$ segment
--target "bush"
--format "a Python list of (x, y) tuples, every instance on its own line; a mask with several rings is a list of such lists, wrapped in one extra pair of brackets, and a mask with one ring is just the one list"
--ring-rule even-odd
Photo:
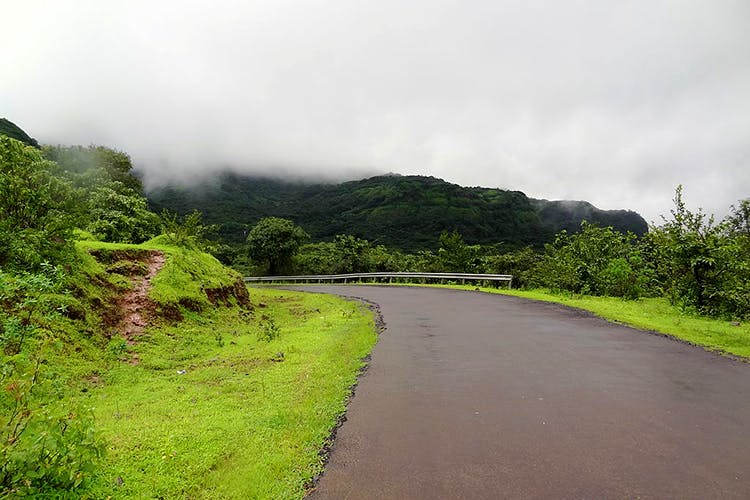
[(523, 249), (498, 255), (488, 255), (483, 258), (483, 271), (487, 273), (498, 274), (509, 274), (513, 276), (513, 281), (512, 283), (515, 288), (524, 288), (529, 286), (532, 271), (541, 259), (541, 255), (529, 247)]
[(722, 223), (717, 224), (712, 216), (707, 215), (700, 209), (694, 212), (688, 209), (682, 197), (682, 187), (678, 185), (670, 218), (664, 218), (664, 224), (651, 229), (648, 240), (650, 263), (665, 293), (674, 304), (708, 315), (741, 318), (750, 317), (750, 242), (747, 229), (750, 225), (750, 201), (743, 200)]
[(5, 389), (0, 397), (0, 471), (0, 496), (70, 496), (73, 491), (85, 485), (86, 480), (92, 475), (98, 461), (104, 453), (104, 446), (94, 430), (93, 416), (87, 411), (68, 409), (56, 412), (40, 404), (48, 394), (51, 377), (45, 373), (43, 360), (20, 355), (4, 357), (0, 366)]
[(131, 243), (141, 243), (156, 235), (159, 229), (159, 217), (148, 210), (146, 198), (116, 181), (95, 189), (90, 193), (87, 208), (89, 221), (84, 228), (101, 241)]
[(194, 250), (211, 251), (216, 245), (207, 238), (216, 232), (218, 226), (212, 225), (204, 225), (202, 222), (202, 213), (196, 210), (188, 214), (181, 218), (175, 213), (164, 210), (161, 214), (162, 228), (165, 238), (169, 244)]
[(631, 233), (625, 234), (620, 233), (610, 228), (601, 228), (583, 221), (580, 232), (570, 236), (564, 231), (558, 234), (553, 244), (546, 245), (544, 255), (528, 274), (528, 281), (531, 286), (537, 286), (586, 294), (616, 296), (631, 299), (635, 299), (646, 293), (649, 272), (641, 255), (641, 251), (635, 236)]
[(0, 271), (0, 379), (3, 389), (0, 393), (0, 497), (37, 496), (72, 496), (71, 492), (81, 487), (92, 473), (98, 459), (103, 452), (103, 446), (94, 431), (93, 419), (89, 412), (74, 408), (66, 408), (54, 402), (61, 397), (56, 376), (48, 365), (44, 355), (54, 343), (52, 332), (41, 326), (52, 324), (63, 314), (72, 314), (72, 309), (80, 305), (76, 299), (68, 295), (64, 287), (64, 275), (61, 267), (42, 264), (38, 273), (21, 272), (11, 275)]

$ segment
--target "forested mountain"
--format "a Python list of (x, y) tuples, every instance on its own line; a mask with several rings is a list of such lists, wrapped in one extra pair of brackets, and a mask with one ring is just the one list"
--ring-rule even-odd
[(35, 148), (39, 148), (39, 145), (36, 140), (31, 137), (18, 126), (5, 118), (0, 118), (0, 135), (4, 135), (20, 141)]
[(193, 186), (172, 186), (155, 189), (147, 195), (154, 210), (168, 209), (183, 213), (196, 209), (203, 212), (207, 222), (221, 225), (220, 234), (229, 241), (239, 242), (244, 239), (247, 229), (264, 217), (273, 216), (291, 219), (304, 228), (314, 240), (327, 240), (338, 234), (349, 234), (386, 246), (411, 251), (436, 247), (441, 232), (457, 230), (470, 244), (490, 244), (503, 243), (509, 249), (527, 245), (542, 246), (560, 229), (578, 230), (583, 219), (620, 230), (642, 234), (647, 231), (647, 224), (638, 213), (623, 210), (609, 211), (600, 210), (586, 202), (554, 202), (530, 199), (523, 192), (477, 187), (464, 187), (432, 177), (388, 175), (337, 184), (313, 184), (225, 173), (212, 182)]

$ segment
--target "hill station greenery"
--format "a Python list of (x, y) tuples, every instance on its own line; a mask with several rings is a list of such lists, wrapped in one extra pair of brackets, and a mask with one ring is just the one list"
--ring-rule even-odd
[(2, 118), (0, 132), (0, 497), (99, 498), (301, 498), (322, 469), (329, 440), (376, 336), (374, 314), (360, 304), (328, 296), (245, 287), (242, 274), (323, 274), (377, 271), (489, 272), (515, 275), (513, 294), (586, 308), (609, 319), (668, 334), (726, 353), (750, 357), (750, 226), (750, 199), (740, 200), (723, 221), (687, 207), (681, 185), (676, 189), (671, 213), (649, 228), (635, 212), (602, 212), (584, 202), (564, 203), (533, 200), (518, 192), (456, 186), (433, 178), (385, 176), (340, 184), (308, 185), (225, 174), (210, 188), (164, 188), (146, 195), (126, 153), (99, 146), (42, 146), (14, 124)]

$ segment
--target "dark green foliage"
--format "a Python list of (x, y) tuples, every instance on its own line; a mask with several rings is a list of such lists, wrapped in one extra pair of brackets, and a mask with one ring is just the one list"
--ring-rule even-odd
[(304, 230), (289, 220), (273, 217), (260, 220), (250, 232), (247, 238), (249, 256), (256, 261), (268, 264), (268, 270), (271, 275), (276, 275), (289, 269), (293, 257), (301, 245), (308, 237)]
[(38, 270), (44, 261), (66, 263), (72, 258), (71, 233), (78, 219), (77, 200), (70, 183), (54, 176), (55, 164), (44, 159), (39, 151), (20, 142), (0, 135), (0, 266), (24, 270)]
[(584, 201), (559, 201), (533, 200), (533, 204), (537, 207), (539, 216), (545, 227), (555, 234), (563, 230), (571, 234), (577, 232), (580, 228), (580, 222), (585, 221), (603, 227), (612, 227), (621, 232), (631, 232), (640, 237), (648, 231), (648, 226), (645, 220), (636, 213), (628, 210), (601, 210)]
[(533, 270), (538, 264), (542, 258), (542, 255), (529, 246), (523, 249), (500, 254), (491, 254), (483, 257), (483, 271), (487, 273), (496, 274), (508, 274), (513, 276), (512, 286), (515, 288), (524, 288), (529, 286), (529, 281)]
[(332, 242), (325, 242), (308, 244), (301, 247), (294, 259), (294, 272), (301, 274), (336, 274), (362, 272), (393, 271), (404, 271), (412, 269), (414, 259), (397, 251), (390, 251), (382, 245), (373, 246), (370, 242), (350, 235), (337, 235)]
[(546, 245), (544, 256), (528, 276), (530, 285), (594, 295), (604, 295), (617, 296), (632, 299), (637, 298), (646, 292), (647, 277), (647, 269), (635, 237), (632, 233), (622, 234), (610, 228), (601, 228), (583, 221), (580, 233), (568, 235), (566, 231), (560, 232), (553, 243)]
[(465, 243), (462, 236), (459, 232), (454, 230), (452, 233), (444, 232), (440, 235), (439, 240), (440, 246), (437, 257), (440, 270), (446, 272), (477, 272), (481, 264), (479, 255), (480, 249), (479, 245), (470, 246)]
[[(411, 176), (382, 176), (339, 184), (306, 184), (228, 174), (223, 174), (211, 183), (193, 187), (166, 187), (149, 193), (149, 201), (155, 209), (169, 208), (183, 214), (195, 208), (203, 211), (208, 221), (222, 225), (218, 235), (227, 241), (243, 242), (250, 224), (269, 216), (287, 218), (302, 226), (316, 241), (329, 241), (339, 234), (349, 234), (376, 244), (409, 251), (436, 250), (440, 233), (457, 230), (468, 244), (495, 244), (502, 241), (509, 250), (530, 245), (540, 248), (551, 239), (560, 221), (578, 228), (582, 219), (582, 211), (571, 211), (559, 203), (528, 199), (522, 192), (474, 187), (463, 187), (431, 177)], [(623, 231), (631, 230), (639, 235), (646, 230), (645, 221), (635, 213), (621, 211), (605, 212), (588, 205), (585, 214)]]
[(670, 219), (665, 218), (662, 226), (652, 228), (647, 241), (651, 263), (663, 292), (671, 298), (673, 302), (709, 315), (721, 315), (741, 318), (750, 316), (750, 247), (748, 243), (748, 200), (743, 200), (723, 223), (716, 224), (713, 217), (706, 214), (700, 209), (695, 213), (688, 210), (682, 198), (682, 186), (678, 186)]
[(127, 154), (100, 146), (80, 147), (47, 146), (44, 150), (45, 156), (57, 164), (56, 176), (70, 181), (78, 190), (82, 201), (80, 227), (103, 241), (130, 243), (140, 243), (158, 234), (160, 223), (157, 215), (148, 210), (147, 202), (142, 193), (142, 182), (133, 174), (131, 160)]
[(35, 148), (39, 148), (38, 142), (19, 127), (10, 121), (4, 118), (0, 118), (0, 135), (9, 137), (17, 140)]

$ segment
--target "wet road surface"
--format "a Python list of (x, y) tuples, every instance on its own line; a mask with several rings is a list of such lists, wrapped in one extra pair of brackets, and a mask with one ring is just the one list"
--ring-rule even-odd
[(311, 499), (645, 498), (750, 498), (750, 366), (670, 339), (616, 325), (569, 308), (510, 297), (452, 290), (410, 287), (305, 286), (298, 289), (360, 297), (379, 304), (386, 325), (348, 409), (346, 423), (339, 429), (327, 468)]

